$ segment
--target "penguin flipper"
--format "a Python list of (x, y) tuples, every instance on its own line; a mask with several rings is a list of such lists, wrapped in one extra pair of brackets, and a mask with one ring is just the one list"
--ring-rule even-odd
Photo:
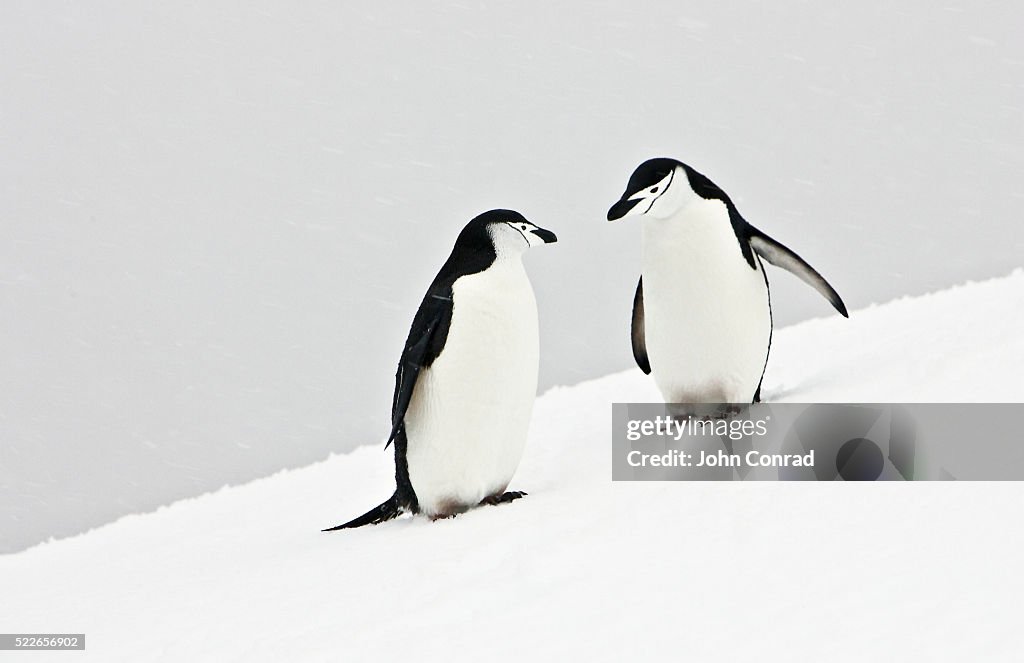
[(440, 353), (446, 340), (451, 321), (453, 306), (452, 292), (450, 286), (446, 289), (432, 287), (425, 297), (415, 317), (396, 372), (396, 384), (393, 398), (392, 421), (392, 428), (385, 448), (393, 442), (404, 422), (404, 417), (409, 406), (420, 370), (430, 365)]
[(818, 272), (792, 250), (748, 224), (749, 240), (750, 245), (757, 254), (773, 265), (787, 270), (815, 289), (830, 302), (837, 311), (845, 317), (849, 317), (846, 306), (837, 292)]
[(632, 350), (634, 358), (637, 364), (644, 373), (649, 375), (651, 371), (645, 343), (644, 308), (641, 276), (638, 283), (633, 303), (631, 331)]
[(335, 531), (343, 529), (361, 527), (366, 525), (382, 523), (393, 519), (402, 514), (404, 510), (401, 506), (397, 491), (391, 498), (364, 514), (346, 523), (333, 527), (321, 530), (324, 532)]

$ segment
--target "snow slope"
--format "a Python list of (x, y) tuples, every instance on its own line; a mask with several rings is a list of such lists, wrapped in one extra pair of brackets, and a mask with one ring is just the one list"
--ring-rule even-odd
[[(83, 535), (0, 558), (0, 630), (8, 632), (86, 632), (85, 653), (25, 654), (25, 660), (169, 661), (336, 660), (620, 660), (629, 657), (681, 660), (1019, 660), (1019, 598), (1024, 588), (1019, 562), (1021, 488), (1015, 483), (829, 484), (611, 483), (609, 450), (610, 402), (657, 398), (649, 379), (635, 370), (548, 392), (538, 400), (526, 457), (512, 487), (529, 491), (530, 497), (507, 506), (479, 509), (449, 521), (402, 520), (361, 530), (322, 534), (319, 529), (360, 513), (391, 492), (391, 455), (375, 445), (311, 466), (123, 519)], [(1024, 271), (1008, 277), (854, 312), (849, 322), (834, 316), (779, 331), (766, 385), (771, 400), (1022, 400)]]

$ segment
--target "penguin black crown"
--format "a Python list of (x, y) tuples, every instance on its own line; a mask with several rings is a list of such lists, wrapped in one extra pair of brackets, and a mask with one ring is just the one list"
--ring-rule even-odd
[(539, 343), (536, 301), (520, 257), (528, 248), (557, 241), (555, 234), (535, 225), (516, 211), (497, 209), (478, 215), (463, 228), (450, 255), (430, 285), (416, 313), (398, 365), (392, 410), (391, 431), (386, 445), (394, 444), (396, 490), (388, 500), (359, 517), (324, 532), (386, 522), (405, 512), (422, 513), (434, 519), (454, 516), (478, 505), (512, 502), (526, 493), (505, 491), (521, 460), (537, 386)]

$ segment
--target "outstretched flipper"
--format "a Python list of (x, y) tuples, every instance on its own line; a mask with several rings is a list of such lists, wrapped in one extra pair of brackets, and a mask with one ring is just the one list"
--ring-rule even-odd
[(634, 358), (637, 364), (644, 373), (649, 375), (651, 371), (646, 349), (645, 340), (644, 305), (643, 300), (642, 275), (638, 282), (633, 304), (631, 332), (632, 349)]
[(389, 499), (361, 516), (343, 524), (322, 530), (324, 532), (335, 531), (350, 528), (356, 528), (372, 524), (377, 524), (391, 520), (402, 514), (404, 510), (397, 491)]
[(757, 254), (773, 265), (787, 270), (815, 289), (830, 302), (837, 311), (845, 317), (849, 317), (846, 306), (837, 292), (818, 272), (792, 250), (753, 227), (747, 224), (750, 245)]

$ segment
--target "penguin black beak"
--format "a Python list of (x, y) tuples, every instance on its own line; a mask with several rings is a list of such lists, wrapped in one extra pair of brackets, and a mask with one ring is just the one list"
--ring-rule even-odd
[(538, 228), (534, 230), (529, 231), (534, 234), (541, 239), (546, 243), (553, 243), (557, 242), (557, 238), (555, 234), (547, 229)]
[(614, 204), (609, 210), (607, 214), (607, 220), (612, 221), (617, 220), (627, 215), (642, 201), (638, 200), (631, 200), (624, 198)]

